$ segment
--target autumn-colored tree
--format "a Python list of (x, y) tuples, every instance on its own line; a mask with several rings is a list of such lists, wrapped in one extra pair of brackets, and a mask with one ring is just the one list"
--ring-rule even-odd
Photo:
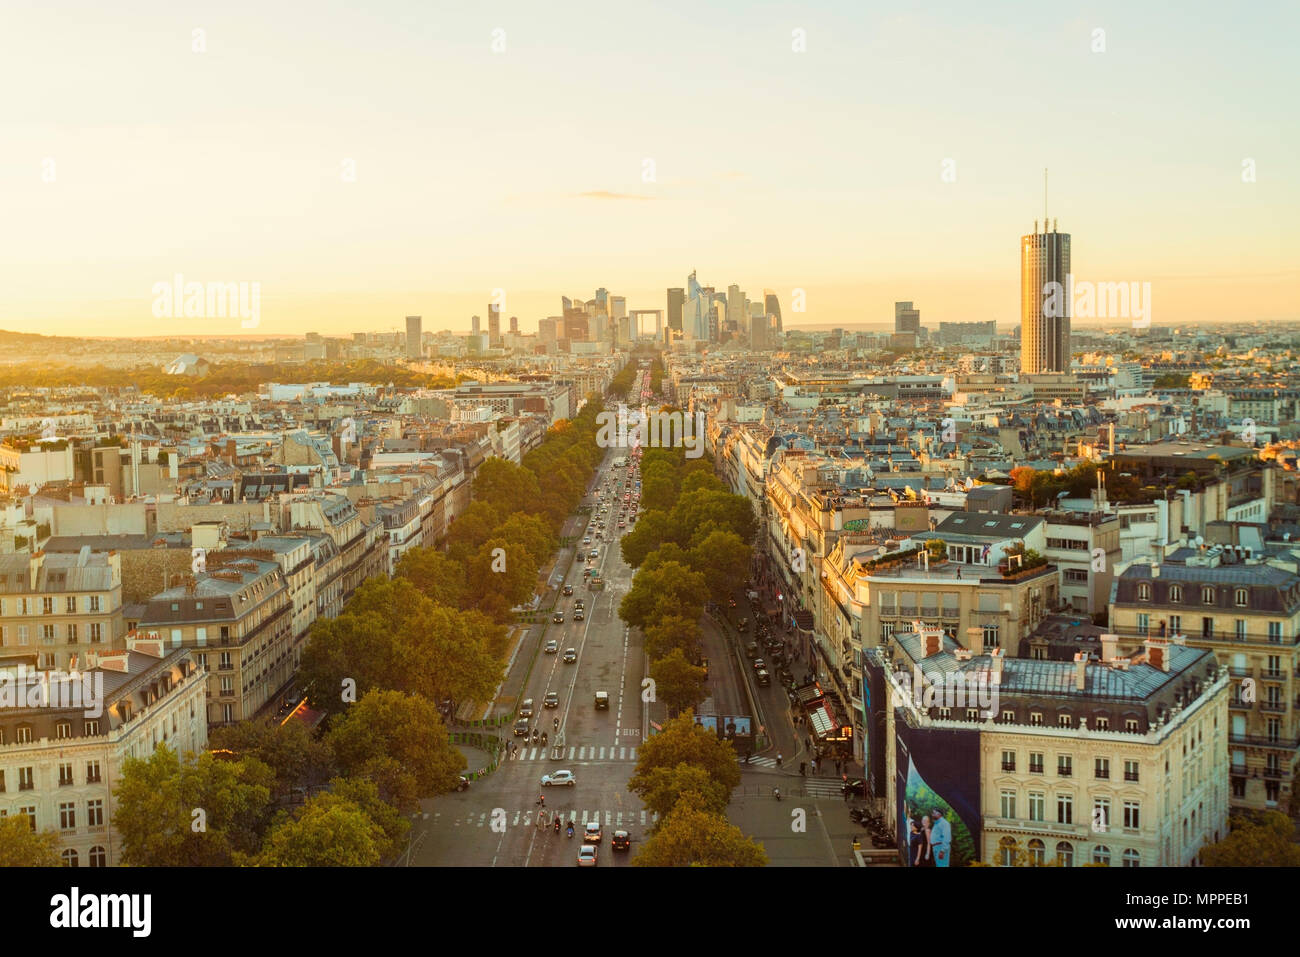
[(658, 617), (644, 629), (644, 644), (646, 653), (653, 660), (664, 658), (675, 650), (679, 650), (691, 661), (699, 661), (702, 632), (697, 620), (685, 618), (679, 615), (667, 615)]
[(464, 565), (439, 550), (431, 548), (415, 548), (407, 551), (399, 560), (395, 571), (396, 575), (411, 581), (420, 592), (436, 604), (452, 607), (462, 607), (466, 586)]
[(645, 557), (638, 570), (643, 573), (649, 572), (669, 562), (675, 562), (684, 566), (691, 567), (691, 554), (675, 542), (666, 542)]
[(650, 774), (655, 768), (673, 768), (683, 763), (701, 768), (729, 794), (740, 782), (741, 776), (736, 753), (731, 742), (720, 739), (714, 731), (695, 724), (693, 713), (689, 712), (666, 721), (662, 731), (650, 737), (639, 749), (636, 769), (628, 784), (628, 790), (644, 796), (652, 785)]
[(694, 793), (702, 798), (700, 809), (719, 814), (725, 813), (730, 799), (730, 791), (726, 786), (712, 778), (705, 768), (683, 762), (673, 767), (657, 767), (650, 770), (644, 777), (642, 786), (639, 792), (646, 808), (664, 817), (673, 811), (683, 794)]
[(691, 548), (689, 562), (694, 569), (704, 574), (707, 586), (711, 595), (718, 601), (747, 576), (751, 559), (751, 548), (732, 531), (714, 530)]
[(478, 610), (502, 622), (508, 617), (511, 608), (525, 603), (534, 595), (538, 578), (538, 566), (524, 544), (494, 536), (483, 544), (467, 565), (467, 578), (470, 583), (470, 596)]
[(1201, 852), (1201, 863), (1208, 867), (1300, 867), (1300, 845), (1294, 844), (1294, 824), (1285, 814), (1275, 811), (1266, 811), (1255, 821), (1244, 816), (1232, 818), (1230, 832), (1219, 842), (1205, 847)]
[(472, 490), (475, 500), (485, 502), (493, 506), (498, 515), (502, 518), (519, 511), (529, 511), (538, 499), (540, 492), (537, 476), (529, 470), (500, 457), (491, 457), (482, 463), (474, 475)]
[(0, 817), (0, 867), (55, 867), (61, 864), (59, 836), (53, 831), (36, 831), (32, 829), (30, 819), (25, 814), (13, 814), (6, 817)]
[(643, 867), (672, 867), (695, 866), (718, 867), (766, 867), (768, 858), (762, 845), (752, 840), (720, 814), (707, 810), (709, 799), (695, 792), (688, 792), (681, 795), (673, 811), (662, 819), (655, 831), (642, 845), (632, 865)]
[(680, 649), (675, 649), (664, 658), (652, 662), (650, 666), (650, 676), (655, 683), (656, 698), (663, 702), (673, 715), (695, 706), (707, 696), (707, 685), (704, 669), (691, 664)]

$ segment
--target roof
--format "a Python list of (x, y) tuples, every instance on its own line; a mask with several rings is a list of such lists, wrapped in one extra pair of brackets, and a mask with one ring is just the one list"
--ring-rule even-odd
[(935, 535), (948, 541), (1022, 538), (1045, 522), (1042, 516), (962, 511), (952, 513), (935, 528)]

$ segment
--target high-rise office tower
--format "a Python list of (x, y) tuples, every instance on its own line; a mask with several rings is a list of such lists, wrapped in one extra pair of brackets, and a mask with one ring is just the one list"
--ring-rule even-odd
[(595, 300), (598, 304), (605, 315), (608, 317), (609, 313), (609, 294), (607, 288), (601, 287), (596, 290), (595, 296)]
[(686, 300), (685, 289), (678, 287), (669, 287), (667, 291), (667, 324), (669, 328), (680, 332), (683, 328), (683, 306)]
[(738, 334), (747, 332), (746, 323), (745, 303), (746, 299), (745, 295), (736, 284), (732, 284), (728, 287), (726, 299), (727, 304), (726, 313), (728, 328), (733, 329)]
[(476, 315), (471, 318), (471, 335), (478, 335), (480, 332), (480, 327), (481, 321), (479, 316)]
[(774, 291), (769, 289), (764, 289), (764, 310), (766, 315), (774, 317), (775, 323), (773, 331), (778, 334), (783, 332), (782, 318), (778, 299)]
[(509, 330), (512, 335), (518, 335), (519, 331), (518, 322), (519, 321), (517, 316), (512, 316), (509, 320)]
[(539, 321), (538, 336), (540, 342), (544, 344), (555, 344), (563, 330), (564, 317), (548, 317)]
[(410, 358), (422, 358), (422, 318), (418, 316), (406, 316), (406, 355)]
[(1021, 236), (1021, 372), (1026, 374), (1049, 373), (1068, 373), (1070, 369), (1071, 307), (1070, 301), (1071, 235), (1057, 233), (1054, 221), (1050, 232), (1045, 218), (1043, 232), (1039, 234), (1036, 220), (1033, 234)]
[(501, 345), (500, 310), (500, 306), (495, 304), (488, 304), (488, 326), (489, 342), (491, 347), (497, 347)]
[(921, 331), (919, 310), (913, 308), (913, 302), (895, 302), (895, 318), (894, 329), (895, 333), (915, 333), (919, 338)]

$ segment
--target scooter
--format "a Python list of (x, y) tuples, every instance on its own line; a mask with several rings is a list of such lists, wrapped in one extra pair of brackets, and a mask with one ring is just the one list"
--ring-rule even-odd
[(544, 731), (541, 736), (541, 743), (544, 747), (547, 743), (548, 739), (547, 735)]
[(779, 801), (781, 800), (781, 796), (779, 788), (774, 788), (774, 794), (775, 800)]
[(573, 838), (575, 831), (571, 822), (567, 827), (567, 838)]

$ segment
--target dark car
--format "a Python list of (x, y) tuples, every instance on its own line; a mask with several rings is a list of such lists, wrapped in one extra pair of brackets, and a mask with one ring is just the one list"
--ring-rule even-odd
[(566, 584), (563, 588), (563, 595), (568, 596), (573, 595), (573, 585)]
[(770, 686), (771, 681), (769, 672), (765, 669), (761, 669), (756, 672), (756, 679), (759, 686), (765, 687)]
[(563, 623), (565, 619), (562, 612), (557, 611), (553, 615), (553, 623)]
[(630, 833), (624, 830), (617, 830), (613, 832), (610, 846), (612, 851), (626, 851), (630, 849)]
[(520, 718), (515, 723), (513, 731), (514, 736), (526, 736), (530, 734), (529, 720), (526, 718)]
[(559, 703), (558, 693), (551, 691), (545, 693), (543, 704), (544, 708), (557, 708)]
[(855, 779), (849, 781), (841, 786), (841, 793), (847, 792), (850, 796), (861, 797), (865, 797), (866, 793), (866, 782), (862, 779)]
[(752, 666), (756, 672), (762, 670), (766, 670), (766, 661), (762, 658), (757, 658), (752, 661)]
[(574, 663), (577, 659), (577, 652), (575, 648), (567, 648), (562, 655), (562, 660), (566, 663)]

